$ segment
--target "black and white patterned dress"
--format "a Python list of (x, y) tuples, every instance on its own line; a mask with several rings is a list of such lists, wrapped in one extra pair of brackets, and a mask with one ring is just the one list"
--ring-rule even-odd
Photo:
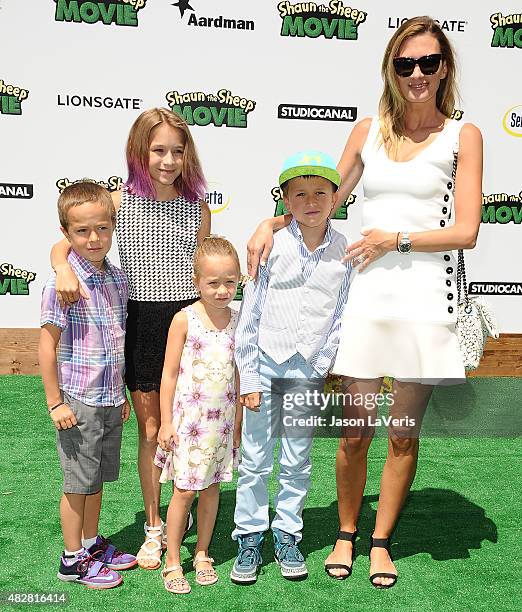
[(201, 206), (199, 202), (190, 202), (181, 196), (169, 201), (159, 201), (132, 194), (123, 187), (117, 219), (116, 229), (121, 266), (128, 276), (129, 284), (129, 299), (125, 350), (126, 356), (126, 383), (131, 391), (159, 391), (168, 331), (172, 318), (179, 310), (197, 299), (197, 293), (192, 281), (193, 261), (201, 219)]

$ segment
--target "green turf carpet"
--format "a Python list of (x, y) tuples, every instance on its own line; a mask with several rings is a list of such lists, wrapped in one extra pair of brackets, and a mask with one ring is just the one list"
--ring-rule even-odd
[[(393, 552), (400, 577), (396, 587), (384, 592), (372, 588), (368, 580), (368, 541), (375, 515), (379, 477), (386, 451), (385, 439), (376, 439), (370, 451), (368, 481), (359, 526), (360, 536), (353, 577), (341, 583), (328, 578), (322, 566), (334, 540), (337, 524), (334, 461), (337, 440), (317, 439), (314, 444), (312, 485), (304, 514), (305, 529), (302, 550), (306, 556), (310, 574), (309, 579), (295, 584), (282, 579), (273, 558), (273, 548), (269, 537), (264, 545), (264, 568), (256, 585), (243, 588), (230, 583), (228, 576), (237, 548), (230, 538), (235, 497), (235, 483), (222, 488), (220, 510), (211, 550), (220, 578), (219, 584), (206, 588), (195, 585), (194, 574), (189, 562), (195, 545), (195, 530), (191, 531), (181, 552), (193, 589), (190, 595), (176, 596), (164, 591), (159, 571), (130, 570), (124, 573), (124, 585), (110, 591), (91, 591), (79, 585), (62, 583), (55, 578), (62, 546), (58, 515), (58, 500), (61, 494), (61, 476), (54, 441), (54, 430), (47, 415), (41, 383), (38, 377), (2, 376), (0, 382), (1, 438), (0, 442), (1, 476), (0, 591), (36, 592), (65, 591), (69, 597), (68, 610), (139, 612), (151, 610), (231, 611), (324, 611), (379, 610), (393, 611), (520, 610), (520, 523), (520, 437), (431, 437), (422, 439), (418, 473), (393, 539)], [(137, 431), (134, 415), (124, 429), (120, 481), (106, 485), (100, 531), (122, 549), (135, 552), (142, 541), (144, 520), (136, 464)], [(522, 378), (472, 379), (467, 389), (455, 387), (440, 394), (432, 406), (448, 423), (461, 411), (474, 409), (478, 415), (503, 415), (521, 406)], [(170, 491), (164, 486), (161, 512), (165, 516)]]

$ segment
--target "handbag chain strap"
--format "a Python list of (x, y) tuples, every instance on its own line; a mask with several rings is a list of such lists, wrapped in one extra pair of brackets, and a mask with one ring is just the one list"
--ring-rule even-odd
[[(458, 253), (457, 272), (456, 279), (458, 298), (458, 304), (464, 303), (466, 312), (470, 309), (468, 295), (464, 253), (462, 249), (458, 249)], [(453, 197), (455, 194), (455, 186), (458, 156), (458, 151), (453, 151), (453, 165), (452, 169), (453, 189), (452, 187)]]

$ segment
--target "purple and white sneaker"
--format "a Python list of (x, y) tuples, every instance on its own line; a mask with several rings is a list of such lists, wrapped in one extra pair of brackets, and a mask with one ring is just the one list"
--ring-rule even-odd
[(75, 561), (70, 563), (69, 559), (62, 556), (60, 562), (60, 567), (57, 576), (60, 580), (80, 583), (89, 588), (96, 589), (106, 589), (115, 587), (122, 583), (122, 578), (117, 572), (106, 567), (100, 559), (102, 553), (97, 553), (93, 556), (86, 551), (77, 556)]
[(88, 550), (89, 554), (94, 555), (97, 553), (103, 553), (98, 557), (109, 569), (118, 570), (124, 570), (132, 568), (137, 564), (137, 560), (134, 555), (117, 550), (115, 546), (107, 539), (102, 536), (98, 535), (96, 541)]

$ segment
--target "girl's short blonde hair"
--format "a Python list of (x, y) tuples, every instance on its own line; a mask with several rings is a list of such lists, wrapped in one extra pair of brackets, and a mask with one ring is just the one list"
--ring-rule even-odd
[(200, 278), (201, 270), (201, 263), (204, 258), (210, 256), (227, 256), (232, 258), (236, 264), (238, 277), (241, 275), (239, 258), (236, 250), (230, 241), (220, 236), (211, 236), (205, 238), (201, 244), (196, 249), (193, 262), (193, 272), (196, 279)]

